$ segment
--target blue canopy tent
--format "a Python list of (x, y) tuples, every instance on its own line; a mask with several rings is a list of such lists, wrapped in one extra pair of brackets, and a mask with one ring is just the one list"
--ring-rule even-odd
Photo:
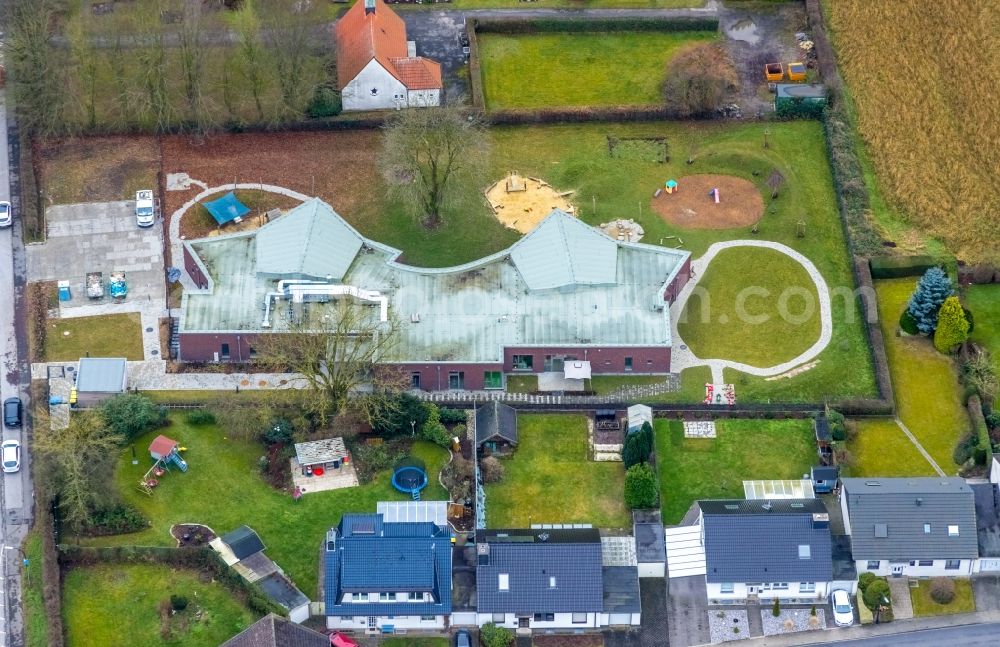
[(236, 197), (232, 191), (230, 191), (222, 197), (216, 200), (202, 203), (220, 226), (243, 216), (250, 212), (250, 209), (241, 203)]

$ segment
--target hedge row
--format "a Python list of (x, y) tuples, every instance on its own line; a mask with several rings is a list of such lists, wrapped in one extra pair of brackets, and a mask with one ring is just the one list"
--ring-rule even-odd
[(992, 444), (989, 434), (989, 430), (983, 414), (982, 403), (978, 395), (972, 395), (968, 398), (967, 405), (967, 410), (972, 426), (973, 432), (977, 440), (975, 453), (976, 463), (980, 465), (990, 465), (992, 461)]
[(485, 33), (507, 33), (511, 34), (544, 33), (599, 32), (610, 31), (646, 31), (669, 32), (698, 31), (719, 31), (719, 20), (715, 18), (627, 17), (615, 18), (595, 18), (583, 16), (568, 16), (555, 18), (506, 17), (502, 18), (478, 18), (471, 21), (473, 30)]
[[(52, 509), (48, 503), (48, 495), (45, 487), (40, 481), (36, 490), (37, 501), (41, 502), (38, 506), (37, 529), (41, 537), (42, 547), (42, 562), (41, 567), (44, 605), (47, 623), (48, 647), (63, 647), (65, 641), (62, 617), (62, 603), (61, 572), (58, 551), (56, 545), (54, 521)], [(36, 469), (42, 466), (38, 464)]]
[[(878, 313), (875, 290), (872, 279), (872, 274), (868, 263), (862, 258), (855, 257), (853, 265), (855, 277), (859, 290), (859, 296), (861, 311), (861, 321), (866, 333), (876, 378), (878, 393), (881, 399), (885, 401), (891, 414), (894, 409), (894, 395), (882, 328), (878, 323)], [(837, 410), (847, 413), (838, 405)]]
[(73, 545), (59, 545), (60, 564), (66, 568), (91, 566), (98, 564), (158, 564), (195, 570), (209, 573), (244, 601), (249, 609), (261, 615), (273, 613), (286, 617), (288, 611), (271, 601), (256, 584), (249, 583), (223, 562), (211, 548), (184, 548), (133, 546), (88, 547)]
[(916, 255), (914, 256), (883, 256), (870, 259), (869, 263), (872, 277), (876, 279), (886, 279), (916, 276), (921, 276), (931, 267), (938, 265), (932, 257), (924, 255)]
[(478, 40), (476, 32), (476, 27), (477, 21), (474, 19), (466, 22), (466, 32), (469, 42), (470, 53), (469, 56), (469, 72), (471, 99), (474, 107), (480, 110), (485, 110), (485, 100), (482, 79), (482, 75), (479, 54)]
[(662, 121), (672, 118), (669, 109), (661, 105), (645, 106), (568, 107), (560, 108), (512, 109), (490, 111), (485, 115), (491, 125), (541, 124), (553, 123), (584, 122), (652, 121)]
[(1000, 283), (1000, 267), (995, 267), (991, 265), (961, 265), (957, 267), (958, 282), (963, 285), (980, 284)]

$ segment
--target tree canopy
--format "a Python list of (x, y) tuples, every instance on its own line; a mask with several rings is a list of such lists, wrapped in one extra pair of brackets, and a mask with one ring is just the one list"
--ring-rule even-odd
[(947, 297), (951, 296), (954, 292), (951, 281), (945, 272), (940, 267), (932, 267), (927, 270), (920, 280), (915, 291), (908, 304), (907, 310), (916, 322), (918, 330), (924, 334), (932, 334), (937, 326), (938, 312)]

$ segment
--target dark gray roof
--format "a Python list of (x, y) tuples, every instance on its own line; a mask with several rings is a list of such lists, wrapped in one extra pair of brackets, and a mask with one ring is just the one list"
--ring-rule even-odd
[(1000, 495), (995, 484), (991, 483), (970, 484), (974, 494), (976, 510), (977, 534), (979, 554), (982, 557), (1000, 557)]
[(824, 416), (820, 416), (814, 420), (814, 428), (816, 440), (820, 441), (829, 442), (831, 441), (832, 437), (828, 419)]
[(329, 647), (330, 643), (329, 637), (297, 624), (272, 613), (262, 618), (245, 630), (222, 644), (221, 647)]
[(636, 546), (636, 555), (638, 563), (665, 563), (666, 557), (664, 528), (662, 523), (634, 523), (634, 534)]
[[(832, 580), (832, 551), (828, 515), (823, 501), (816, 499), (788, 499), (775, 501), (753, 500), (700, 501), (706, 560), (706, 580), (713, 583), (762, 582), (819, 582)], [(807, 546), (808, 557), (800, 557), (803, 546)]]
[(294, 609), (308, 603), (309, 599), (290, 582), (285, 576), (276, 572), (258, 581), (258, 583), (263, 591), (272, 601), (289, 610)]
[(850, 536), (844, 535), (832, 535), (832, 554), (833, 580), (838, 581), (853, 581), (857, 579), (858, 575), (855, 561), (852, 554)]
[[(480, 613), (511, 613), (522, 614), (545, 613), (601, 612), (603, 608), (602, 548), (599, 531), (590, 529), (479, 530), (476, 535), (477, 549), (488, 543), (489, 556), (480, 555), (477, 567), (477, 608)], [(507, 574), (508, 590), (500, 590), (500, 574)]]
[(516, 410), (509, 406), (493, 400), (476, 410), (476, 436), (477, 446), (491, 439), (498, 438), (505, 440), (516, 445), (518, 441), (517, 430), (517, 415)]
[(258, 535), (250, 528), (244, 525), (226, 534), (221, 537), (222, 541), (226, 544), (235, 555), (237, 559), (242, 560), (265, 549), (265, 547)]
[(127, 366), (125, 358), (81, 358), (77, 372), (76, 387), (78, 392), (101, 393), (120, 393), (124, 391), (124, 386)]
[[(850, 478), (842, 479), (842, 497), (846, 497), (854, 558), (859, 560), (880, 559), (898, 560), (975, 558), (978, 554), (974, 494), (963, 478), (892, 478), (870, 479)], [(958, 536), (949, 536), (949, 526), (957, 526)]]
[(612, 566), (603, 568), (603, 591), (604, 603), (603, 612), (608, 613), (641, 613), (640, 588), (638, 574), (638, 568), (634, 566)]
[(839, 468), (835, 466), (813, 466), (811, 469), (811, 477), (813, 480), (836, 481), (839, 475)]

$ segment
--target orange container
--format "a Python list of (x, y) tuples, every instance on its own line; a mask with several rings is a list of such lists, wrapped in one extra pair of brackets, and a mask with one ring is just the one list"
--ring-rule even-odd
[(767, 82), (780, 82), (784, 78), (783, 68), (780, 63), (770, 63), (765, 65), (765, 77)]
[(790, 81), (799, 82), (806, 80), (806, 66), (801, 62), (793, 62), (788, 64), (788, 77)]

